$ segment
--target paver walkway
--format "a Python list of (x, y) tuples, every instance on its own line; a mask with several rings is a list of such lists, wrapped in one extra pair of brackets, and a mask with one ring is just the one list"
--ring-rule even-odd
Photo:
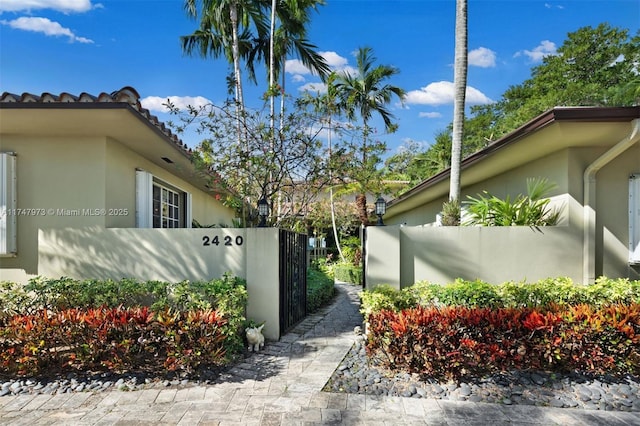
[(325, 424), (348, 425), (592, 425), (622, 426), (640, 425), (639, 413), (609, 412), (449, 401), (440, 400), (330, 393), (320, 391), (356, 340), (352, 329), (363, 322), (358, 312), (360, 287), (337, 283), (339, 294), (334, 303), (317, 314), (308, 317), (277, 343), (269, 343), (264, 351), (253, 355), (231, 370), (215, 384), (177, 389), (173, 388), (144, 390), (129, 392), (115, 390), (99, 393), (82, 393), (55, 395), (20, 395), (0, 398), (0, 424), (5, 425), (303, 425)]

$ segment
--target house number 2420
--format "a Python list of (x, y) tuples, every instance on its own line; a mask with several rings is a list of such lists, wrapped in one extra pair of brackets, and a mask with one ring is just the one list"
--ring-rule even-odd
[(224, 236), (221, 241), (220, 237), (216, 235), (212, 237), (207, 236), (203, 236), (202, 240), (203, 242), (203, 246), (209, 246), (213, 245), (217, 246), (221, 244), (225, 246), (232, 246), (236, 245), (239, 246), (243, 244), (243, 236), (237, 236), (234, 238), (231, 236)]

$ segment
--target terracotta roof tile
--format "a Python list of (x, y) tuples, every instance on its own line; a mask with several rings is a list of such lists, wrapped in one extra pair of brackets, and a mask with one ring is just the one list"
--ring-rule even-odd
[[(125, 86), (119, 90), (109, 93), (103, 92), (96, 96), (84, 92), (77, 96), (64, 92), (58, 95), (45, 92), (39, 96), (31, 93), (24, 93), (21, 95), (5, 92), (0, 95), (0, 108), (2, 103), (68, 103), (89, 104), (112, 103), (123, 103), (127, 104), (137, 112), (189, 158), (193, 153), (189, 147), (162, 122), (147, 109), (141, 106), (139, 93), (133, 88), (129, 86)], [(212, 165), (205, 173), (223, 181)], [(223, 184), (224, 191), (235, 194), (233, 190), (227, 187), (226, 183)], [(87, 105), (78, 105), (81, 108)]]
[(109, 93), (102, 92), (97, 96), (92, 95), (84, 92), (77, 96), (65, 92), (55, 95), (47, 92), (43, 93), (39, 96), (31, 93), (24, 93), (21, 95), (5, 92), (0, 95), (0, 103), (80, 103), (84, 104), (109, 103), (126, 103), (135, 110), (189, 157), (193, 151), (185, 144), (163, 123), (147, 109), (142, 107), (140, 101), (140, 96), (136, 90), (128, 85), (119, 90)]

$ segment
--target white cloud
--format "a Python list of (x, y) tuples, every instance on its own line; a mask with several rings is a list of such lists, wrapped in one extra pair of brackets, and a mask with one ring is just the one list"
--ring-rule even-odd
[(194, 97), (186, 96), (171, 96), (167, 97), (149, 96), (141, 99), (141, 105), (145, 108), (156, 112), (165, 113), (169, 112), (168, 108), (163, 104), (167, 104), (167, 99), (176, 107), (183, 110), (190, 106), (197, 108), (211, 104), (211, 101), (201, 96)]
[[(305, 66), (299, 59), (295, 59), (285, 61), (285, 72), (293, 75), (293, 82), (304, 82), (305, 80), (302, 76), (313, 74), (310, 69)], [(343, 71), (352, 72), (353, 68), (347, 65), (348, 61), (346, 58), (342, 57), (335, 52), (330, 51), (326, 52), (319, 52), (320, 56), (322, 56), (331, 69), (338, 71)]]
[(318, 93), (323, 94), (327, 92), (327, 89), (326, 84), (319, 82), (315, 83), (308, 83), (304, 85), (299, 87), (298, 90), (302, 92), (307, 91), (312, 93), (313, 94)]
[(37, 17), (21, 17), (14, 20), (8, 21), (4, 20), (0, 21), (0, 24), (9, 26), (12, 28), (26, 31), (30, 31), (42, 33), (48, 36), (64, 36), (69, 37), (70, 41), (84, 43), (93, 43), (93, 41), (87, 38), (76, 36), (70, 29), (63, 27), (57, 22), (52, 21), (47, 18)]
[(6, 11), (12, 12), (45, 9), (51, 9), (63, 12), (85, 12), (92, 9), (94, 7), (102, 7), (101, 4), (92, 5), (91, 0), (0, 0), (0, 13)]
[(549, 3), (545, 3), (545, 7), (548, 9), (556, 8), (559, 9), (564, 9), (564, 6), (560, 5), (553, 5)]
[[(357, 75), (357, 69), (349, 65), (348, 64), (348, 59), (343, 57), (332, 51), (328, 51), (324, 52), (319, 52), (331, 69), (337, 72), (349, 75)], [(285, 61), (285, 72), (293, 75), (291, 80), (295, 83), (302, 83), (306, 81), (304, 76), (313, 74), (301, 61), (297, 59)], [(308, 83), (298, 88), (299, 91), (307, 91), (315, 93), (326, 93), (326, 86), (321, 83)]]
[[(430, 84), (418, 90), (413, 90), (408, 92), (405, 97), (405, 104), (436, 105), (451, 104), (454, 100), (454, 83), (447, 81), (438, 81)], [(471, 104), (486, 104), (494, 102), (477, 89), (467, 85), (466, 94), (466, 103)]]
[(291, 60), (286, 60), (285, 65), (285, 72), (291, 74), (298, 75), (302, 75), (311, 74), (311, 72), (301, 61), (297, 59)]
[(335, 52), (331, 51), (325, 52), (318, 52), (324, 58), (327, 63), (331, 68), (340, 70), (344, 68), (348, 63), (348, 59), (342, 57)]
[(468, 57), (468, 62), (470, 66), (476, 66), (484, 68), (495, 67), (496, 65), (496, 53), (489, 49), (484, 47), (480, 47), (469, 52)]
[(438, 112), (421, 112), (417, 115), (421, 118), (438, 118), (442, 117), (442, 114)]
[(342, 73), (343, 74), (353, 76), (357, 76), (358, 74), (358, 69), (354, 67), (350, 66), (347, 66), (342, 69), (338, 71)]
[(530, 58), (532, 62), (540, 62), (546, 56), (553, 55), (557, 55), (557, 49), (555, 43), (548, 40), (544, 40), (536, 47), (532, 50), (526, 50), (517, 52), (514, 56), (518, 57), (524, 54), (526, 56)]

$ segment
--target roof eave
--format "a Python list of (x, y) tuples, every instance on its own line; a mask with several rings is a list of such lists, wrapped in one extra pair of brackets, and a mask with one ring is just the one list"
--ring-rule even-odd
[[(464, 158), (461, 163), (461, 171), (484, 159), (496, 151), (517, 142), (527, 135), (537, 131), (555, 122), (566, 121), (605, 122), (621, 122), (630, 121), (640, 117), (640, 106), (631, 107), (556, 107), (543, 113), (479, 151)], [(387, 205), (389, 210), (433, 186), (449, 179), (451, 169), (447, 168), (441, 172), (425, 180), (394, 199), (389, 201)]]

